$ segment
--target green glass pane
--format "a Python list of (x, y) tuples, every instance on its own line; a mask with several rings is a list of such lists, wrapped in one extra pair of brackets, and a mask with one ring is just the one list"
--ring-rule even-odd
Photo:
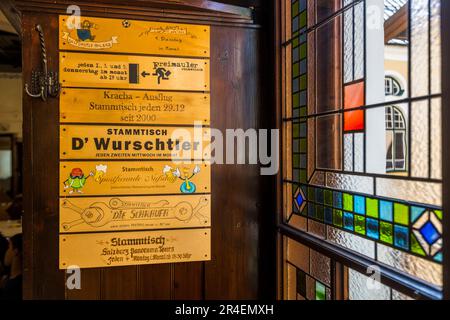
[(333, 209), (333, 225), (340, 227), (344, 226), (343, 225), (343, 212), (340, 210)]
[(306, 27), (307, 21), (307, 11), (303, 11), (300, 15), (300, 19), (299, 23), (300, 29), (301, 29), (305, 27)]
[(442, 215), (442, 211), (440, 210), (434, 210), (434, 212), (439, 219), (442, 220), (443, 216)]
[(300, 90), (304, 90), (307, 89), (307, 75), (302, 75), (300, 78)]
[(293, 138), (299, 138), (300, 136), (300, 124), (298, 123), (294, 123), (293, 126)]
[[(307, 56), (307, 44), (305, 43), (300, 46), (300, 60), (305, 59)], [(297, 40), (298, 42), (298, 38), (296, 38)]]
[(307, 115), (307, 109), (306, 107), (302, 107), (301, 109), (300, 107), (300, 116), (302, 117), (306, 117)]
[(316, 219), (323, 222), (324, 220), (324, 207), (320, 205), (317, 205), (316, 208), (315, 212), (316, 216)]
[(333, 204), (333, 194), (331, 190), (325, 190), (324, 192), (325, 200), (325, 204), (329, 206), (332, 206)]
[(316, 300), (326, 300), (326, 290), (325, 285), (317, 281), (316, 282)]
[(353, 196), (349, 194), (344, 193), (343, 196), (343, 202), (344, 210), (347, 211), (353, 211)]
[(361, 235), (365, 235), (366, 234), (366, 230), (365, 217), (357, 215), (355, 215), (354, 218), (355, 228), (355, 232), (361, 234)]
[(293, 96), (293, 108), (298, 108), (300, 105), (300, 95), (299, 93), (295, 93)]
[(299, 43), (299, 38), (297, 37), (298, 38), (294, 38), (292, 42), (293, 48), (294, 48), (298, 47)]
[(308, 200), (314, 202), (315, 200), (315, 189), (312, 187), (308, 187)]
[(395, 203), (394, 206), (394, 222), (399, 224), (406, 225), (406, 227), (409, 223), (409, 209), (407, 205), (399, 204), (400, 203)]
[(426, 254), (421, 246), (413, 233), (411, 233), (411, 250), (412, 252), (422, 256), (426, 256)]
[(300, 152), (305, 153), (307, 152), (307, 139), (300, 139)]
[(389, 244), (393, 244), (393, 228), (392, 224), (385, 222), (380, 222), (380, 239), (381, 241)]
[(292, 5), (292, 17), (295, 17), (299, 11), (299, 3), (298, 1), (296, 2)]
[(300, 176), (299, 178), (301, 183), (307, 183), (307, 171), (305, 170), (300, 170)]
[(300, 72), (300, 63), (295, 63), (293, 66), (293, 76), (294, 78), (299, 76)]
[(379, 206), (378, 201), (379, 200), (375, 199), (366, 198), (366, 212), (367, 216), (378, 218), (379, 216)]
[(295, 168), (299, 168), (300, 166), (300, 155), (298, 154), (294, 154), (293, 157), (293, 167)]

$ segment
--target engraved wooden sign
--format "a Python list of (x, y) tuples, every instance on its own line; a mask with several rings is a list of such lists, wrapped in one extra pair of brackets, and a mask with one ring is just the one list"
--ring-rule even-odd
[(102, 55), (86, 53), (60, 52), (60, 77), (63, 87), (117, 88), (126, 89), (178, 90), (189, 91), (209, 91), (210, 87), (209, 70), (209, 59), (175, 58), (163, 57), (129, 56), (106, 54)]
[(74, 197), (79, 196), (86, 196), (135, 195), (168, 194), (185, 194), (210, 193), (210, 165), (204, 162), (176, 164), (170, 161), (165, 162), (161, 161), (101, 161), (97, 162), (87, 161), (60, 161), (60, 196)]
[(136, 265), (182, 262), (197, 261), (209, 261), (211, 256), (210, 239), (210, 229), (187, 229), (108, 233), (62, 234), (59, 241), (60, 259), (59, 269), (66, 269), (70, 266), (75, 265), (81, 268)]
[(203, 25), (194, 25), (121, 19), (114, 19), (90, 17), (79, 17), (79, 19), (69, 16), (59, 16), (59, 49), (64, 50), (103, 52), (151, 54), (155, 55), (201, 57), (210, 57), (210, 27)]
[(210, 222), (211, 199), (210, 195), (187, 195), (182, 197), (174, 196), (104, 197), (92, 197), (60, 198), (60, 233), (111, 231), (120, 231), (183, 228), (210, 227)]
[(140, 159), (151, 160), (194, 159), (200, 160), (209, 158), (206, 147), (210, 140), (209, 128), (191, 127), (182, 128), (180, 127), (154, 127), (120, 126), (60, 125), (60, 159)]
[(64, 88), (60, 96), (60, 122), (93, 123), (128, 124), (174, 124), (191, 126), (195, 124), (210, 125), (210, 95), (201, 93), (167, 92), (161, 91), (157, 92), (153, 91), (94, 89), (80, 89)]

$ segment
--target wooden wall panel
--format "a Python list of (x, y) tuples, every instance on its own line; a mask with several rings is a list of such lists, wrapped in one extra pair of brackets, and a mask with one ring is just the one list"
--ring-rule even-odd
[[(24, 184), (25, 222), (24, 231), (25, 253), (29, 255), (25, 260), (24, 266), (25, 280), (25, 297), (60, 299), (65, 297), (64, 282), (64, 273), (58, 270), (58, 182), (58, 168), (59, 154), (58, 127), (59, 111), (57, 99), (52, 99), (46, 102), (36, 99), (31, 99), (24, 93), (23, 109), (24, 117), (24, 151), (25, 161)], [(43, 27), (48, 40), (57, 33), (58, 24), (55, 16), (44, 15), (28, 15), (23, 17), (23, 51), (23, 77), (25, 83), (30, 81), (32, 68), (41, 68), (41, 56), (39, 38), (35, 29), (35, 24), (40, 23)], [(58, 70), (57, 41), (47, 41), (48, 65), (50, 69)], [(32, 279), (33, 283), (30, 288), (28, 272), (34, 273)]]
[(167, 300), (171, 299), (172, 295), (172, 274), (173, 264), (163, 264), (159, 265), (139, 266), (139, 299), (148, 300)]
[[(258, 297), (259, 234), (259, 227), (257, 203), (262, 201), (259, 167), (246, 165), (215, 165), (212, 169), (212, 261), (206, 263), (205, 276), (205, 289), (206, 299), (232, 299), (237, 298), (253, 299)], [(261, 105), (261, 89), (258, 82), (260, 78), (258, 58), (259, 46), (259, 30), (219, 27), (214, 27), (211, 31), (212, 46), (211, 51), (211, 125), (225, 133), (226, 129), (241, 128), (245, 130), (249, 128), (259, 128), (259, 109)]]
[(125, 267), (102, 268), (101, 287), (102, 285), (102, 294), (101, 298), (108, 300), (134, 300), (138, 299), (138, 266), (129, 266)]
[(204, 279), (203, 274), (204, 262), (197, 262), (195, 263), (182, 263), (173, 265), (174, 270), (173, 275), (173, 285), (174, 289), (172, 298), (178, 300), (198, 300), (203, 299), (203, 291)]

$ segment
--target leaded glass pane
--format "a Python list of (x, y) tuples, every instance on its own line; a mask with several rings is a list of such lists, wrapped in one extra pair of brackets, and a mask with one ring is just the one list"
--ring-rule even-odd
[[(442, 145), (442, 134), (440, 0), (368, 0), (358, 1), (344, 0), (340, 1), (306, 1), (303, 10), (308, 14), (304, 23), (305, 29), (296, 34), (289, 43), (292, 57), (292, 118), (285, 119), (291, 131), (290, 146), (285, 158), (291, 169), (284, 177), (285, 190), (289, 190), (294, 205), (288, 206), (287, 223), (335, 246), (366, 256), (381, 265), (387, 265), (402, 273), (435, 286), (442, 286)], [(384, 285), (381, 291), (373, 293), (360, 291), (368, 276), (347, 269), (350, 289), (347, 297), (357, 299), (384, 299), (405, 300), (411, 297)], [(309, 271), (299, 275), (302, 289), (295, 296), (307, 299), (322, 299), (332, 295), (333, 285), (315, 272)]]

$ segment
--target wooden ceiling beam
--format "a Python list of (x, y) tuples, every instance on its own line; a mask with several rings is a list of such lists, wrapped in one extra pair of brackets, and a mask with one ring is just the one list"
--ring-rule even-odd
[(13, 1), (14, 0), (0, 0), (0, 9), (3, 13), (6, 18), (17, 33), (18, 34), (20, 38), (21, 36), (21, 21), (20, 16), (17, 10)]
[(408, 7), (406, 3), (401, 9), (400, 9), (393, 15), (384, 23), (385, 35), (385, 43), (387, 43), (393, 39), (404, 39), (408, 32)]

